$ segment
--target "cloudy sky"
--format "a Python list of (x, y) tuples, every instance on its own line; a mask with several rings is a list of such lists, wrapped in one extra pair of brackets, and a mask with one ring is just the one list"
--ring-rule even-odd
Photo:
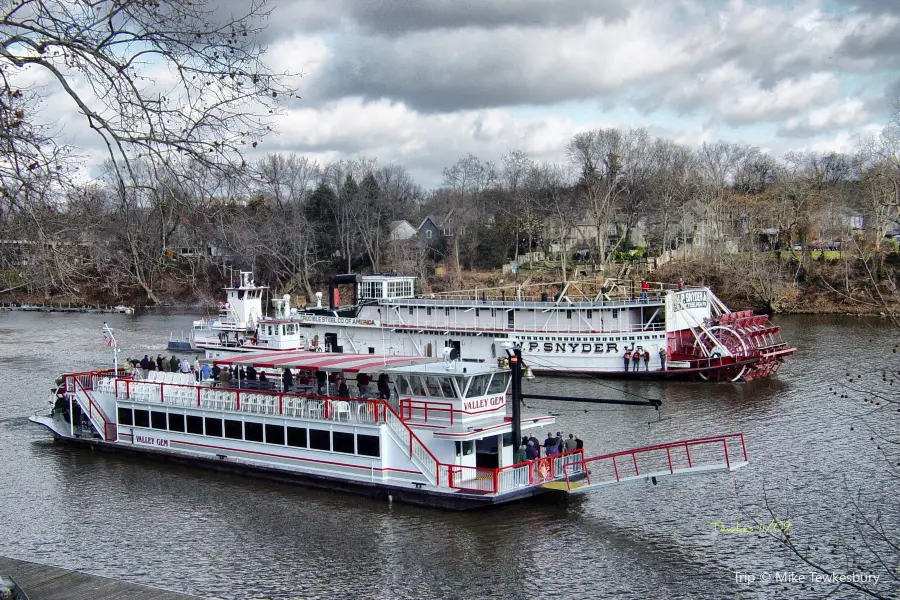
[(563, 160), (563, 147), (575, 132), (598, 127), (647, 127), (651, 132), (693, 145), (715, 139), (750, 142), (777, 154), (792, 148), (849, 150), (856, 134), (880, 129), (888, 118), (888, 97), (900, 94), (900, 0), (273, 0), (276, 4), (268, 31), (271, 61), (275, 67), (303, 72), (300, 100), (291, 105), (279, 125), (280, 135), (265, 142), (269, 150), (295, 151), (323, 160), (364, 155), (407, 166), (424, 185), (439, 184), (442, 168), (469, 152), (493, 160), (512, 149), (522, 149), (538, 160)]
[[(510, 150), (522, 150), (538, 161), (563, 161), (565, 145), (576, 132), (602, 127), (645, 127), (652, 133), (692, 145), (719, 139), (752, 143), (778, 156), (789, 149), (851, 151), (857, 135), (880, 131), (887, 121), (889, 99), (900, 95), (900, 0), (269, 0), (273, 10), (266, 33), (267, 59), (274, 69), (302, 73), (300, 99), (291, 101), (278, 124), (279, 135), (265, 139), (256, 152), (296, 152), (326, 163), (337, 158), (374, 157), (382, 164), (404, 164), (426, 188), (440, 185), (442, 169), (468, 153), (494, 161)], [(47, 102), (72, 141), (102, 161), (99, 139), (87, 129), (69, 99), (57, 97)]]

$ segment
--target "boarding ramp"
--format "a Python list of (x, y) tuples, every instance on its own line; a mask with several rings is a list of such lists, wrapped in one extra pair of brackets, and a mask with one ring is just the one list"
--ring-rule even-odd
[(543, 487), (570, 493), (580, 493), (601, 487), (630, 482), (646, 482), (655, 483), (661, 478), (677, 476), (702, 474), (725, 471), (730, 472), (747, 465), (749, 461), (743, 434), (737, 433), (665, 443), (611, 453), (584, 459), (576, 464), (566, 466), (564, 480), (545, 483)]

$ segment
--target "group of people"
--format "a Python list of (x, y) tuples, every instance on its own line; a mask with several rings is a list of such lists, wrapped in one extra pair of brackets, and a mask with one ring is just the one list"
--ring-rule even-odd
[(553, 431), (548, 431), (547, 436), (542, 445), (535, 436), (523, 436), (519, 446), (514, 455), (514, 464), (543, 457), (549, 457), (566, 452), (583, 449), (584, 445), (580, 435), (570, 433), (567, 438), (558, 430), (554, 436)]
[(630, 365), (633, 372), (638, 372), (640, 369), (640, 363), (642, 358), (644, 362), (645, 371), (649, 371), (649, 366), (650, 354), (648, 350), (639, 348), (633, 349), (635, 350), (626, 349), (624, 355), (624, 370), (628, 373)]
[(179, 359), (176, 355), (172, 355), (168, 360), (161, 353), (154, 359), (146, 355), (139, 361), (135, 361), (130, 358), (126, 359), (124, 367), (127, 374), (131, 375), (135, 374), (136, 369), (142, 369), (144, 374), (150, 371), (192, 373), (199, 367), (199, 361), (195, 361), (194, 365), (186, 358)]

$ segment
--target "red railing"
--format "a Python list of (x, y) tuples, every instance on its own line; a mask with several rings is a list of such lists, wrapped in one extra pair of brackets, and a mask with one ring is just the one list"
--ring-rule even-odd
[(453, 404), (449, 402), (435, 402), (416, 400), (409, 398), (405, 398), (400, 401), (400, 416), (405, 420), (412, 419), (414, 410), (418, 410), (423, 412), (423, 419), (426, 424), (428, 421), (428, 412), (449, 413), (449, 423), (454, 425), (454, 413), (459, 411), (453, 408)]
[[(716, 461), (710, 461), (709, 452), (717, 452), (721, 446), (725, 468), (730, 470), (732, 466), (732, 457), (729, 451), (729, 442), (734, 446), (740, 445), (739, 450), (745, 462), (749, 461), (745, 441), (742, 432), (659, 444), (621, 451), (584, 459), (580, 466), (590, 484), (592, 475), (595, 480), (602, 475), (601, 469), (605, 466), (612, 471), (607, 480), (616, 482), (643, 476), (674, 474), (681, 470), (721, 465), (718, 454), (715, 455)], [(618, 459), (626, 457), (632, 458), (626, 464), (624, 473), (619, 469), (623, 466)], [(639, 465), (638, 455), (644, 455)], [(568, 485), (569, 479), (567, 470), (566, 479)], [(683, 461), (679, 453), (683, 450)]]
[(100, 407), (95, 404), (92, 397), (89, 392), (90, 388), (86, 388), (82, 382), (85, 381), (92, 386), (93, 380), (92, 373), (78, 373), (67, 376), (67, 382), (66, 389), (69, 390), (71, 384), (71, 392), (76, 394), (79, 388), (84, 394), (88, 401), (88, 416), (92, 421), (96, 418), (101, 422), (102, 426), (104, 440), (116, 441), (117, 437), (117, 428), (116, 423), (110, 421), (105, 415)]

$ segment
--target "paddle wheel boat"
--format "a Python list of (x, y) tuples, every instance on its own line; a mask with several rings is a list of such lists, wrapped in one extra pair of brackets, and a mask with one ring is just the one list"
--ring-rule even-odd
[[(385, 499), (456, 510), (494, 505), (550, 492), (574, 493), (609, 484), (700, 472), (731, 471), (748, 463), (742, 434), (695, 439), (589, 457), (580, 450), (516, 462), (512, 434), (554, 424), (551, 415), (507, 415), (511, 372), (492, 363), (472, 363), (413, 356), (382, 356), (295, 351), (256, 351), (209, 360), (220, 367), (247, 368), (272, 376), (266, 380), (197, 381), (193, 374), (136, 371), (131, 374), (112, 369), (65, 373), (55, 394), (51, 415), (31, 417), (31, 421), (47, 428), (58, 441), (148, 456)], [(337, 397), (332, 386), (319, 390), (317, 372), (353, 377), (363, 374), (384, 374), (391, 382), (386, 398), (355, 388), (354, 397)], [(290, 387), (282, 387), (284, 369), (303, 374)]]

